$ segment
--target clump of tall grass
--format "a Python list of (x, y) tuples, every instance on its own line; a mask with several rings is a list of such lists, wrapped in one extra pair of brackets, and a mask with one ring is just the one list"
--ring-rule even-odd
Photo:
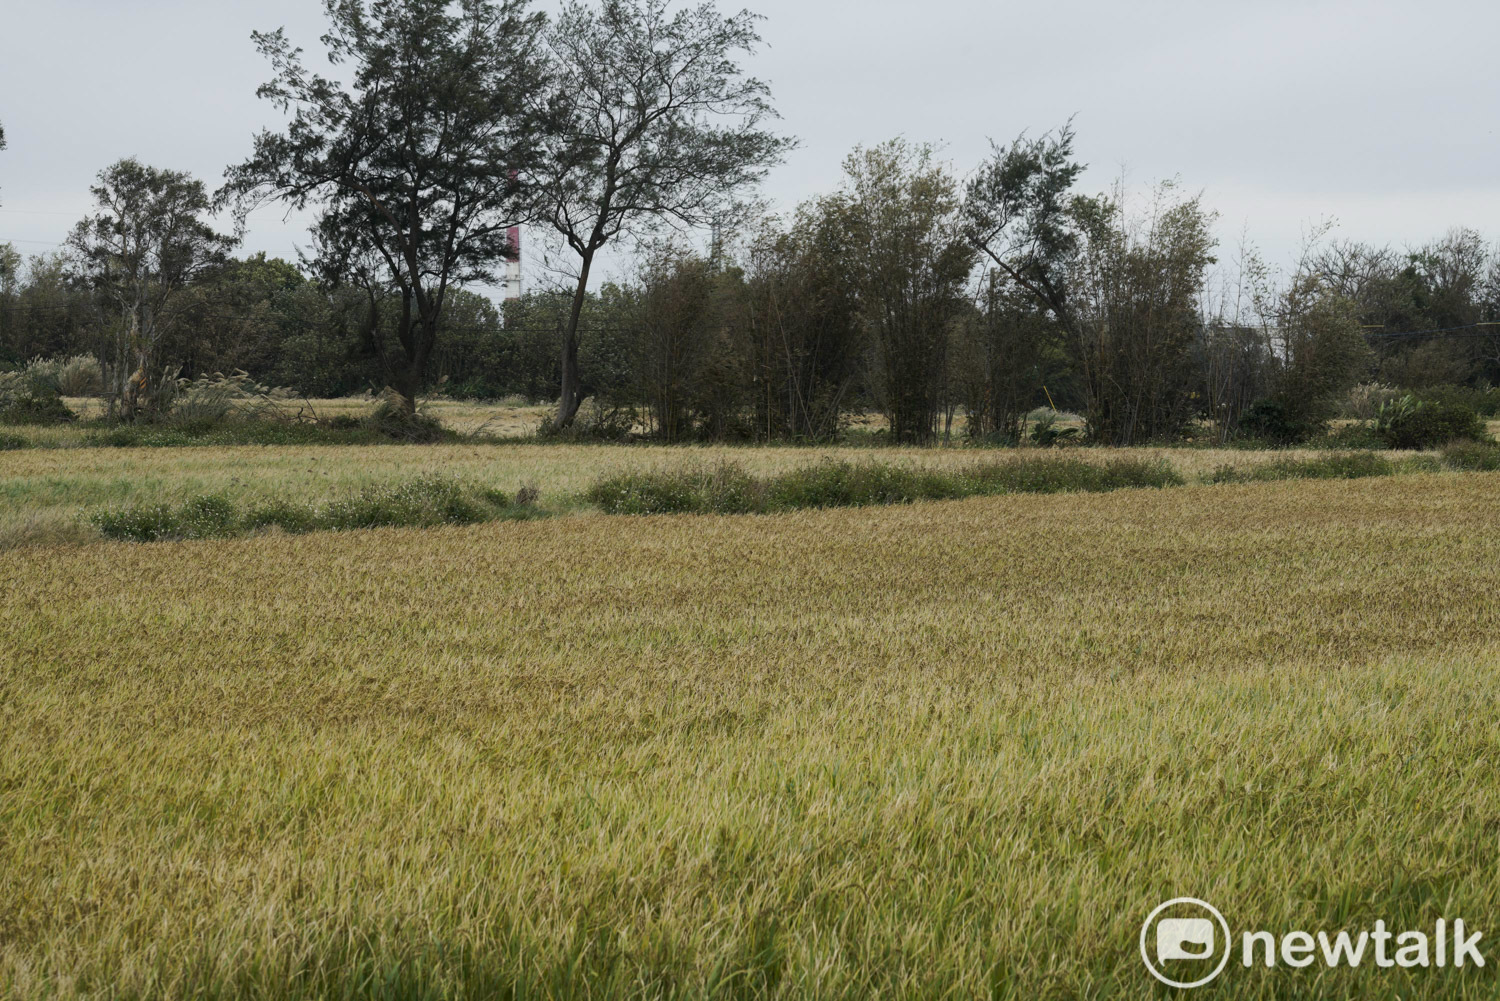
[(424, 444), (434, 443), (452, 439), (454, 435), (443, 427), (439, 420), (409, 405), (407, 400), (396, 392), (388, 390), (379, 400), (370, 414), (358, 422), (357, 426), (390, 440)]
[(825, 462), (766, 477), (754, 477), (733, 463), (707, 468), (626, 472), (598, 479), (585, 494), (588, 500), (610, 514), (715, 513), (721, 514), (766, 513), (812, 508), (854, 507), (1014, 493), (1098, 492), (1131, 487), (1159, 487), (1183, 484), (1181, 476), (1162, 460), (1120, 459), (1100, 464), (1080, 459), (1046, 457), (982, 464), (953, 471), (875, 462)]
[(22, 374), (35, 385), (67, 397), (87, 397), (100, 395), (104, 390), (103, 374), (97, 359), (87, 354), (80, 354), (68, 357), (51, 358), (39, 356), (32, 358), (22, 369)]
[(402, 483), (367, 487), (356, 493), (316, 505), (277, 500), (243, 511), (223, 495), (199, 495), (175, 506), (160, 504), (105, 509), (92, 515), (91, 522), (107, 539), (141, 542), (167, 540), (229, 537), (272, 528), (291, 533), (385, 527), (424, 527), (470, 524), (532, 515), (534, 507), (516, 503), (503, 491), (441, 477), (423, 477)]

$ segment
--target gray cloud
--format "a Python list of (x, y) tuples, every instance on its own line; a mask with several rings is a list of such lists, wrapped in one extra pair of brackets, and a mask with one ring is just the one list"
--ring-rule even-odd
[[(1219, 211), (1225, 245), (1236, 243), (1242, 228), (1274, 258), (1289, 257), (1306, 225), (1325, 216), (1340, 220), (1339, 235), (1399, 244), (1433, 238), (1452, 225), (1468, 225), (1500, 237), (1500, 187), (1491, 46), (1500, 31), (1500, 5), (1478, 3), (1110, 2), (1017, 3), (754, 0), (770, 47), (753, 62), (754, 72), (772, 83), (785, 128), (804, 144), (770, 179), (765, 192), (783, 209), (838, 184), (840, 162), (852, 146), (897, 136), (941, 142), (958, 171), (968, 170), (985, 153), (988, 139), (1046, 130), (1075, 114), (1088, 188), (1105, 189), (1124, 168), (1133, 184), (1176, 176)], [(10, 6), (0, 42), (0, 114), (12, 147), (0, 156), (0, 236), (31, 252), (61, 240), (88, 205), (87, 188), (97, 170), (123, 155), (190, 171), (216, 185), (224, 165), (245, 155), (252, 131), (280, 120), (273, 108), (253, 95), (268, 71), (248, 41), (250, 30), (286, 25), (297, 42), (313, 49), (324, 24), (316, 1), (57, 0)], [(305, 238), (305, 221), (268, 208), (254, 217), (246, 248), (289, 256)]]

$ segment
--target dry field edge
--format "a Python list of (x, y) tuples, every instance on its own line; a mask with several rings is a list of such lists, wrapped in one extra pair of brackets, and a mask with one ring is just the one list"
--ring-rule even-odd
[[(1134, 951), (1140, 919), (1159, 900), (1185, 892), (1211, 899), (1233, 919), (1272, 928), (1418, 926), (1444, 914), (1500, 934), (1496, 864), (1500, 679), (1497, 474), (1472, 474), (961, 501), (758, 517), (595, 519), (228, 541), (22, 549), (0, 554), (0, 900), (0, 983), (7, 997), (1138, 997), (1155, 991)], [(1493, 997), (1494, 970), (1301, 973), (1232, 970), (1203, 997)]]

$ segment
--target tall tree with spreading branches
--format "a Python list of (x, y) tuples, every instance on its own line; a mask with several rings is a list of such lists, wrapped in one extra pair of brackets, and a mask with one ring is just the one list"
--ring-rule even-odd
[(513, 252), (506, 233), (524, 214), (522, 177), (533, 164), (539, 142), (535, 113), (548, 80), (540, 42), (546, 19), (528, 10), (529, 0), (324, 0), (331, 27), (322, 39), (332, 65), (349, 67), (350, 83), (310, 73), (281, 30), (252, 36), (275, 70), (275, 79), (257, 92), (292, 117), (285, 131), (259, 133), (252, 157), (230, 170), (219, 200), (234, 204), (239, 218), (268, 198), (301, 208), (314, 203), (320, 211), (314, 265), (326, 277), (335, 278), (373, 259), (398, 305), (395, 324), (399, 350), (381, 351), (389, 380), (409, 410), (423, 387), (439, 336), (444, 303), (450, 289), (473, 283), (495, 283), (497, 265)]
[(746, 75), (736, 58), (759, 48), (758, 16), (746, 11), (726, 17), (710, 3), (669, 13), (667, 0), (606, 0), (596, 9), (570, 1), (546, 35), (555, 87), (548, 107), (547, 152), (533, 176), (538, 216), (553, 227), (577, 258), (576, 284), (562, 345), (560, 402), (552, 427), (557, 431), (569, 425), (590, 390), (579, 367), (579, 324), (596, 255), (614, 240), (637, 237), (663, 223), (691, 227), (714, 220), (732, 208), (735, 193), (757, 181), (793, 144), (762, 127), (774, 115), (766, 83)]

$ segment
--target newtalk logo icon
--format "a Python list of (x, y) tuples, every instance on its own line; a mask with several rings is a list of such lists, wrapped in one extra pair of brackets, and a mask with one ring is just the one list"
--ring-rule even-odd
[(1209, 983), (1223, 972), (1237, 952), (1241, 966), (1304, 968), (1320, 962), (1329, 967), (1347, 966), (1353, 968), (1368, 963), (1378, 967), (1483, 967), (1486, 961), (1477, 946), (1483, 934), (1466, 930), (1464, 920), (1437, 920), (1430, 930), (1389, 931), (1384, 921), (1376, 920), (1373, 930), (1326, 932), (1291, 931), (1278, 937), (1269, 931), (1245, 931), (1235, 943), (1223, 914), (1199, 898), (1179, 897), (1160, 904), (1147, 916), (1140, 933), (1140, 953), (1147, 968), (1155, 978), (1172, 987), (1193, 988)]

